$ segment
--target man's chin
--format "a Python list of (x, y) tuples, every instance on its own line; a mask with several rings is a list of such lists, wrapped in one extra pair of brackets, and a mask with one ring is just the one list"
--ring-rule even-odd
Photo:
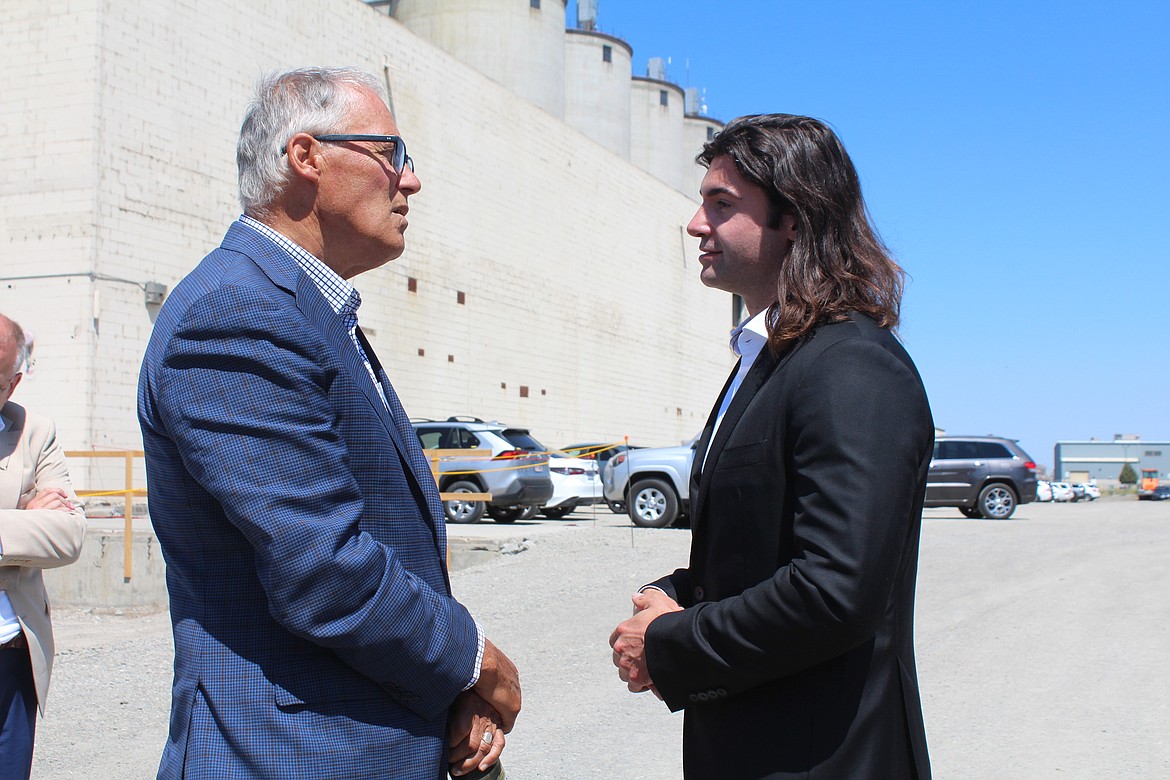
[(720, 278), (714, 270), (712, 266), (706, 265), (700, 272), (700, 281), (707, 287), (718, 290), (726, 290)]

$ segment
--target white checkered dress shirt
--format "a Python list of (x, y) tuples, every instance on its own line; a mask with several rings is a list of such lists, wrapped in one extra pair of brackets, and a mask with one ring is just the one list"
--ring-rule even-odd
[(351, 341), (361, 358), (384, 404), (389, 409), (384, 390), (368, 358), (357, 337), (357, 311), (361, 302), (360, 294), (348, 280), (342, 278), (322, 261), (288, 238), (264, 224), (246, 215), (242, 215), (240, 221), (273, 241), (287, 251), (315, 284), (336, 314), (343, 315)]

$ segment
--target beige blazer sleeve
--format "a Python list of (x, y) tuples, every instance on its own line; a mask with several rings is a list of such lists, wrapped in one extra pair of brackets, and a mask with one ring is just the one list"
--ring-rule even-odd
[[(55, 426), (49, 418), (27, 412), (22, 406), (8, 402), (0, 411), (9, 424), (0, 436), (0, 589), (4, 590), (18, 617), (27, 640), (40, 709), (43, 716), (54, 655), (54, 645), (49, 602), (42, 576), (43, 569), (68, 565), (79, 557), (86, 531), (86, 520), (70, 480), (63, 451), (55, 436)], [(16, 508), (24, 496), (48, 487), (59, 487), (65, 490), (76, 509), (71, 510), (24, 510)]]
[[(70, 479), (63, 450), (55, 437), (55, 426), (51, 419), (28, 412), (16, 404), (8, 403), (3, 408), (3, 414), (11, 423), (0, 442), (0, 566), (17, 566), (44, 569), (66, 565), (77, 560), (84, 538), (86, 521)], [(22, 510), (16, 508), (23, 496), (48, 487), (59, 487), (66, 491), (75, 507), (73, 511), (50, 510)]]

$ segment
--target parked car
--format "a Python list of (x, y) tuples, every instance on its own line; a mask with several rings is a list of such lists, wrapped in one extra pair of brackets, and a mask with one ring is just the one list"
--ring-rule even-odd
[(623, 503), (631, 520), (640, 527), (662, 528), (674, 524), (687, 515), (689, 508), (689, 483), (695, 443), (693, 439), (689, 444), (675, 447), (632, 449), (615, 455), (606, 465), (602, 479), (606, 502)]
[(1147, 500), (1153, 500), (1157, 501), (1166, 500), (1170, 500), (1170, 485), (1162, 485), (1153, 489)]
[(1037, 480), (1037, 501), (1042, 502), (1049, 502), (1053, 501), (1053, 495), (1051, 483), (1049, 481), (1041, 480)]
[[(598, 465), (599, 481), (604, 473), (605, 467), (613, 457), (636, 447), (622, 443), (579, 443), (564, 447), (560, 451), (570, 456), (596, 460)], [(611, 501), (602, 499), (615, 514), (626, 514), (626, 507), (624, 501)]]
[(554, 490), (552, 494), (539, 511), (547, 517), (555, 519), (563, 517), (578, 507), (603, 501), (597, 461), (570, 456), (561, 451), (550, 451), (525, 429), (511, 428), (503, 431), (503, 435), (514, 447), (529, 452), (549, 454), (549, 468)]
[(492, 497), (488, 502), (473, 500), (450, 500), (443, 502), (447, 523), (478, 523), (486, 511), (498, 522), (508, 523), (520, 518), (528, 507), (540, 508), (552, 497), (554, 488), (548, 465), (548, 455), (531, 453), (513, 445), (504, 435), (513, 430), (497, 422), (485, 422), (477, 418), (451, 417), (444, 421), (415, 419), (411, 423), (424, 450), (445, 449), (486, 449), (491, 451), (491, 458), (448, 458), (440, 461), (438, 479), (440, 491), (448, 493), (490, 493)]
[(935, 443), (934, 455), (929, 468), (925, 507), (956, 507), (967, 517), (975, 518), (1008, 519), (1019, 505), (1036, 500), (1037, 492), (1036, 463), (1013, 439), (985, 436), (960, 437), (938, 437)]
[(1073, 501), (1087, 500), (1092, 501), (1100, 497), (1100, 491), (1097, 484), (1091, 483), (1073, 483), (1071, 486), (1074, 496)]
[(599, 442), (595, 443), (577, 443), (561, 448), (560, 452), (568, 456), (593, 460), (597, 460), (599, 473), (603, 472), (605, 466), (612, 457), (635, 447), (622, 443), (606, 443)]
[(1075, 495), (1070, 484), (1063, 482), (1052, 482), (1050, 484), (1054, 502), (1069, 502), (1073, 501)]

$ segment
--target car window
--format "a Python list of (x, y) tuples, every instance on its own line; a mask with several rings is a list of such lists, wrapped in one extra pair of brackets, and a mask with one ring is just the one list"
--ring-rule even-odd
[(974, 459), (979, 457), (978, 450), (978, 443), (969, 441), (955, 440), (957, 441), (943, 441), (938, 444), (938, 459)]
[(419, 439), (421, 446), (425, 449), (436, 449), (440, 448), (443, 430), (439, 429), (416, 428), (416, 433)]
[(1010, 459), (1014, 456), (1003, 444), (995, 442), (977, 442), (978, 457), (986, 459)]
[(453, 447), (464, 449), (478, 448), (480, 445), (480, 440), (475, 434), (468, 430), (459, 428), (453, 430), (452, 443)]
[(510, 443), (517, 448), (530, 451), (541, 452), (546, 451), (545, 447), (529, 435), (528, 431), (523, 429), (506, 429), (501, 431), (501, 435)]

